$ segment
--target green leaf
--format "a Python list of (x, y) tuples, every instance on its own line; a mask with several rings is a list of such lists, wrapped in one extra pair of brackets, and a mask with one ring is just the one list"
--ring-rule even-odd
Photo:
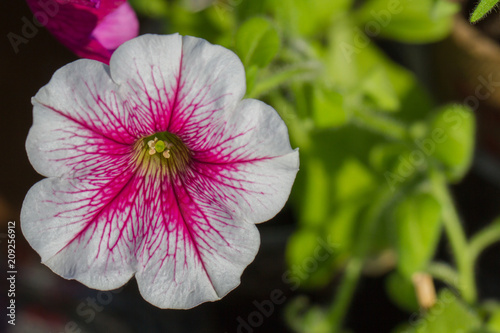
[(137, 13), (150, 17), (162, 17), (168, 14), (168, 6), (166, 0), (151, 0), (147, 1), (139, 0), (130, 0), (131, 5)]
[(301, 207), (300, 222), (308, 225), (309, 226), (320, 226), (327, 218), (329, 213), (330, 201), (329, 192), (330, 190), (328, 182), (325, 180), (329, 179), (325, 164), (318, 159), (312, 156), (310, 156), (305, 163), (305, 169), (301, 176), (302, 177), (306, 177), (304, 181), (304, 187), (303, 195), (301, 195)]
[(381, 66), (383, 67), (392, 87), (398, 98), (401, 108), (401, 112), (394, 113), (394, 117), (408, 123), (412, 123), (417, 120), (421, 119), (430, 109), (433, 104), (427, 93), (411, 72), (390, 60), (380, 49), (373, 45), (369, 44), (368, 46), (356, 49), (359, 53), (356, 59), (356, 63), (360, 76), (357, 80), (362, 81), (372, 71), (374, 67)]
[(313, 116), (314, 124), (319, 128), (328, 128), (341, 126), (346, 123), (348, 117), (346, 112), (343, 107), (343, 96), (339, 93), (324, 87), (318, 84), (313, 87)]
[(281, 86), (300, 83), (312, 80), (312, 78), (316, 77), (316, 73), (320, 67), (318, 63), (314, 62), (304, 62), (295, 64), (278, 69), (276, 72), (271, 72), (264, 77), (260, 77), (253, 88), (253, 89), (247, 88), (248, 98), (256, 98), (270, 93)]
[[(391, 88), (378, 94), (374, 88), (375, 93), (371, 94), (385, 109), (401, 110), (393, 115), (408, 123), (422, 118), (430, 109), (432, 105), (430, 98), (412, 73), (391, 60), (366, 36), (362, 30), (356, 27), (346, 18), (339, 18), (332, 26), (329, 32), (326, 52), (320, 54), (326, 67), (323, 79), (339, 88), (345, 96), (344, 106), (348, 114), (359, 107), (355, 103), (359, 100), (364, 101), (360, 98), (352, 98), (359, 94), (362, 98), (360, 86), (368, 77), (372, 76), (379, 79), (373, 81), (387, 82), (383, 84)], [(378, 73), (374, 68), (381, 68), (382, 73)]]
[(373, 37), (379, 36), (393, 39), (404, 42), (421, 43), (431, 42), (439, 40), (447, 36), (452, 26), (453, 16), (459, 9), (458, 5), (445, 0), (440, 0), (436, 2), (433, 0), (421, 0), (419, 1), (407, 0), (396, 1), (392, 0), (370, 0), (363, 5), (357, 14), (359, 20), (360, 28)]
[(355, 235), (357, 235), (356, 228), (357, 228), (361, 212), (363, 207), (363, 203), (353, 201), (337, 206), (331, 217), (328, 219), (326, 229), (326, 235), (330, 238), (333, 243), (337, 244), (339, 253), (341, 252), (350, 253)]
[(395, 173), (393, 172), (399, 173), (397, 168), (400, 164), (399, 159), (403, 156), (408, 156), (408, 148), (402, 143), (383, 143), (378, 145), (374, 145), (371, 150), (369, 156), (370, 165), (376, 170), (383, 173), (388, 172)]
[(434, 116), (431, 123), (431, 129), (426, 142), (428, 153), (441, 162), (445, 168), (445, 171), (449, 180), (454, 181), (460, 180), (468, 170), (472, 161), (475, 142), (475, 119), (471, 109), (462, 105), (452, 105), (441, 108)]
[(385, 142), (378, 145), (374, 145), (369, 154), (370, 164), (382, 177), (383, 175), (384, 186), (388, 186), (390, 189), (394, 190), (400, 186), (413, 179), (421, 170), (427, 166), (427, 162), (425, 161), (417, 165), (411, 163), (411, 152), (408, 146), (402, 142), (390, 143)]
[(324, 309), (318, 306), (311, 306), (309, 300), (303, 296), (292, 299), (286, 306), (284, 314), (287, 324), (292, 328), (294, 332), (301, 333), (328, 333), (332, 332), (332, 325), (329, 321), (328, 312)]
[[(175, 31), (182, 35), (189, 35), (203, 38), (213, 43), (224, 43), (225, 46), (232, 46), (227, 44), (228, 35), (231, 35), (231, 43), (232, 41), (232, 29), (221, 30), (213, 21), (214, 16), (213, 13), (208, 14), (207, 10), (194, 13), (189, 10), (179, 2), (169, 2), (168, 10), (166, 15), (166, 19), (168, 23), (168, 27), (165, 27), (166, 32)], [(228, 12), (228, 16), (223, 19), (225, 21), (231, 21), (230, 17), (232, 13)], [(141, 1), (141, 3), (150, 3), (145, 1)], [(165, 0), (161, 0), (159, 1), (168, 2)], [(213, 7), (208, 10), (211, 12)]]
[(283, 29), (293, 34), (297, 34), (309, 36), (319, 33), (324, 32), (329, 25), (339, 16), (347, 11), (354, 1), (352, 0), (310, 0), (306, 1), (302, 0), (272, 0), (275, 14)]
[(286, 259), (289, 268), (283, 275), (283, 281), (290, 285), (291, 289), (323, 286), (331, 280), (333, 263), (338, 257), (337, 245), (334, 243), (321, 231), (307, 228), (302, 228), (298, 230), (289, 238), (286, 250)]
[(286, 256), (289, 266), (301, 266), (313, 253), (317, 243), (320, 234), (313, 229), (307, 228), (301, 228), (294, 233), (289, 239), (288, 244)]
[(375, 105), (380, 111), (398, 111), (400, 104), (399, 99), (386, 71), (382, 66), (376, 66), (368, 74), (362, 84), (361, 89), (365, 94)]
[(425, 316), (413, 323), (415, 329), (414, 333), (432, 333), (455, 332), (469, 332), (473, 330), (481, 328), (481, 322), (477, 314), (473, 310), (469, 308), (458, 299), (453, 292), (445, 288), (439, 295), (436, 303)]
[(326, 66), (325, 79), (330, 80), (335, 86), (351, 88), (360, 83), (357, 63), (359, 51), (351, 44), (355, 37), (352, 23), (346, 18), (340, 18), (330, 27), (328, 35), (328, 49), (323, 56), (323, 60)]
[(402, 200), (395, 209), (395, 220), (397, 232), (397, 248), (399, 257), (398, 264), (398, 269), (400, 273), (408, 279), (410, 279), (414, 273), (425, 269), (428, 263), (432, 258), (441, 234), (441, 207), (437, 200), (429, 193), (416, 193)]
[(268, 65), (276, 55), (280, 48), (281, 41), (277, 31), (267, 19), (260, 17), (253, 17), (242, 24), (236, 34), (236, 52), (240, 57), (245, 67), (255, 65), (262, 68)]
[(492, 10), (495, 5), (497, 5), (500, 0), (484, 0), (480, 1), (470, 17), (470, 22), (474, 23), (483, 18)]
[(418, 302), (416, 296), (415, 289), (412, 282), (407, 278), (396, 272), (392, 272), (385, 280), (385, 285), (386, 291), (389, 297), (395, 304), (404, 309), (410, 312), (418, 311), (419, 307)]
[(259, 72), (259, 67), (255, 65), (245, 67), (246, 81), (247, 92), (252, 91), (254, 89), (257, 76)]
[(496, 310), (490, 317), (487, 323), (487, 327), (493, 332), (498, 333), (500, 333), (500, 309), (496, 309)]
[(349, 158), (344, 161), (335, 177), (333, 181), (334, 196), (337, 200), (346, 202), (354, 200), (359, 198), (365, 196), (375, 190), (376, 186), (376, 181), (371, 171), (364, 165), (356, 159)]

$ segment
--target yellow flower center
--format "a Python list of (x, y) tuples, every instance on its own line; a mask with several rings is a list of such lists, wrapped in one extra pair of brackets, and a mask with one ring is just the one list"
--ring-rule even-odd
[(142, 153), (142, 161), (150, 163), (165, 166), (169, 174), (174, 174), (178, 172), (184, 171), (191, 158), (191, 154), (189, 150), (179, 137), (174, 134), (167, 132), (161, 132), (142, 139), (140, 144)]

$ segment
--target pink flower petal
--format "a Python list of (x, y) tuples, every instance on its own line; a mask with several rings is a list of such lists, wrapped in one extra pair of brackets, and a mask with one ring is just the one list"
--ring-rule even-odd
[(108, 15), (101, 20), (92, 32), (92, 37), (98, 41), (106, 50), (114, 50), (124, 42), (137, 36), (139, 31), (139, 25), (134, 11), (130, 5), (126, 2), (125, 2)]
[(100, 6), (101, 0), (56, 0), (57, 2), (61, 4), (65, 4), (70, 3), (87, 7), (94, 8), (99, 8)]
[(35, 0), (27, 0), (28, 5), (34, 14), (48, 17), (45, 27), (63, 44), (80, 57), (97, 60), (108, 64), (111, 55), (116, 48), (124, 42), (138, 35), (138, 21), (133, 10), (125, 0), (49, 0), (45, 1)]

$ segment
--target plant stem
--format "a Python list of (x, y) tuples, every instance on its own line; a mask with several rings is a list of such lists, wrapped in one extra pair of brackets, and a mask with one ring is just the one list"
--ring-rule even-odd
[(401, 123), (382, 114), (381, 114), (367, 110), (363, 110), (359, 108), (354, 108), (354, 121), (360, 125), (374, 132), (378, 133), (382, 135), (398, 141), (406, 141), (408, 138), (408, 129)]
[(306, 151), (312, 146), (311, 136), (308, 130), (307, 122), (299, 118), (296, 112), (293, 104), (292, 104), (282, 96), (283, 95), (276, 92), (275, 93), (271, 93), (270, 98), (276, 110), (287, 126), (290, 134), (290, 138), (294, 146), (297, 146)]
[(457, 283), (459, 279), (458, 275), (455, 269), (446, 263), (440, 262), (433, 262), (428, 265), (426, 272), (435, 278), (440, 280), (444, 282), (448, 285), (456, 289), (460, 289)]
[(314, 78), (319, 71), (319, 64), (312, 62), (306, 62), (304, 63), (300, 63), (297, 65), (291, 66), (279, 72), (273, 74), (267, 77), (262, 79), (257, 82), (252, 90), (248, 95), (249, 98), (257, 98), (264, 94), (269, 92), (283, 84), (292, 81), (305, 80), (309, 80)]
[(332, 332), (337, 332), (348, 310), (357, 285), (362, 273), (363, 261), (358, 258), (353, 258), (348, 262), (341, 284), (337, 287), (338, 292), (336, 295), (334, 302), (328, 314), (328, 319), (331, 324)]
[(493, 244), (500, 241), (500, 219), (497, 219), (491, 224), (473, 236), (470, 242), (469, 247), (469, 251), (472, 263), (474, 263), (484, 249)]
[(443, 210), (442, 214), (445, 231), (449, 239), (459, 274), (459, 280), (457, 284), (464, 300), (471, 304), (475, 303), (477, 298), (477, 294), (475, 282), (474, 270), (474, 266), (465, 234), (461, 224), (444, 177), (439, 171), (432, 170), (431, 173), (431, 178), (433, 185), (434, 191), (438, 199), (441, 203)]
[(383, 211), (394, 197), (391, 190), (387, 189), (382, 191), (375, 201), (370, 207), (365, 216), (364, 222), (360, 237), (357, 241), (354, 250), (354, 256), (348, 263), (341, 283), (338, 288), (338, 292), (329, 310), (328, 317), (333, 332), (337, 332), (341, 326), (342, 320), (345, 316), (348, 310), (358, 282), (361, 276), (364, 261), (371, 247), (371, 241), (378, 222)]

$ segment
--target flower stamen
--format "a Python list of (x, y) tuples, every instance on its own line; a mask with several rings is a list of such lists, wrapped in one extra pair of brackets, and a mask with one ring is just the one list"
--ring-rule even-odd
[(143, 140), (145, 143), (144, 148), (149, 156), (156, 159), (161, 165), (165, 165), (170, 172), (173, 173), (184, 170), (190, 159), (190, 152), (180, 138), (173, 134), (168, 132), (161, 132), (145, 138)]
[(156, 143), (158, 140), (155, 136), (155, 139), (154, 140), (150, 140), (148, 143), (148, 147), (150, 148), (154, 148)]

